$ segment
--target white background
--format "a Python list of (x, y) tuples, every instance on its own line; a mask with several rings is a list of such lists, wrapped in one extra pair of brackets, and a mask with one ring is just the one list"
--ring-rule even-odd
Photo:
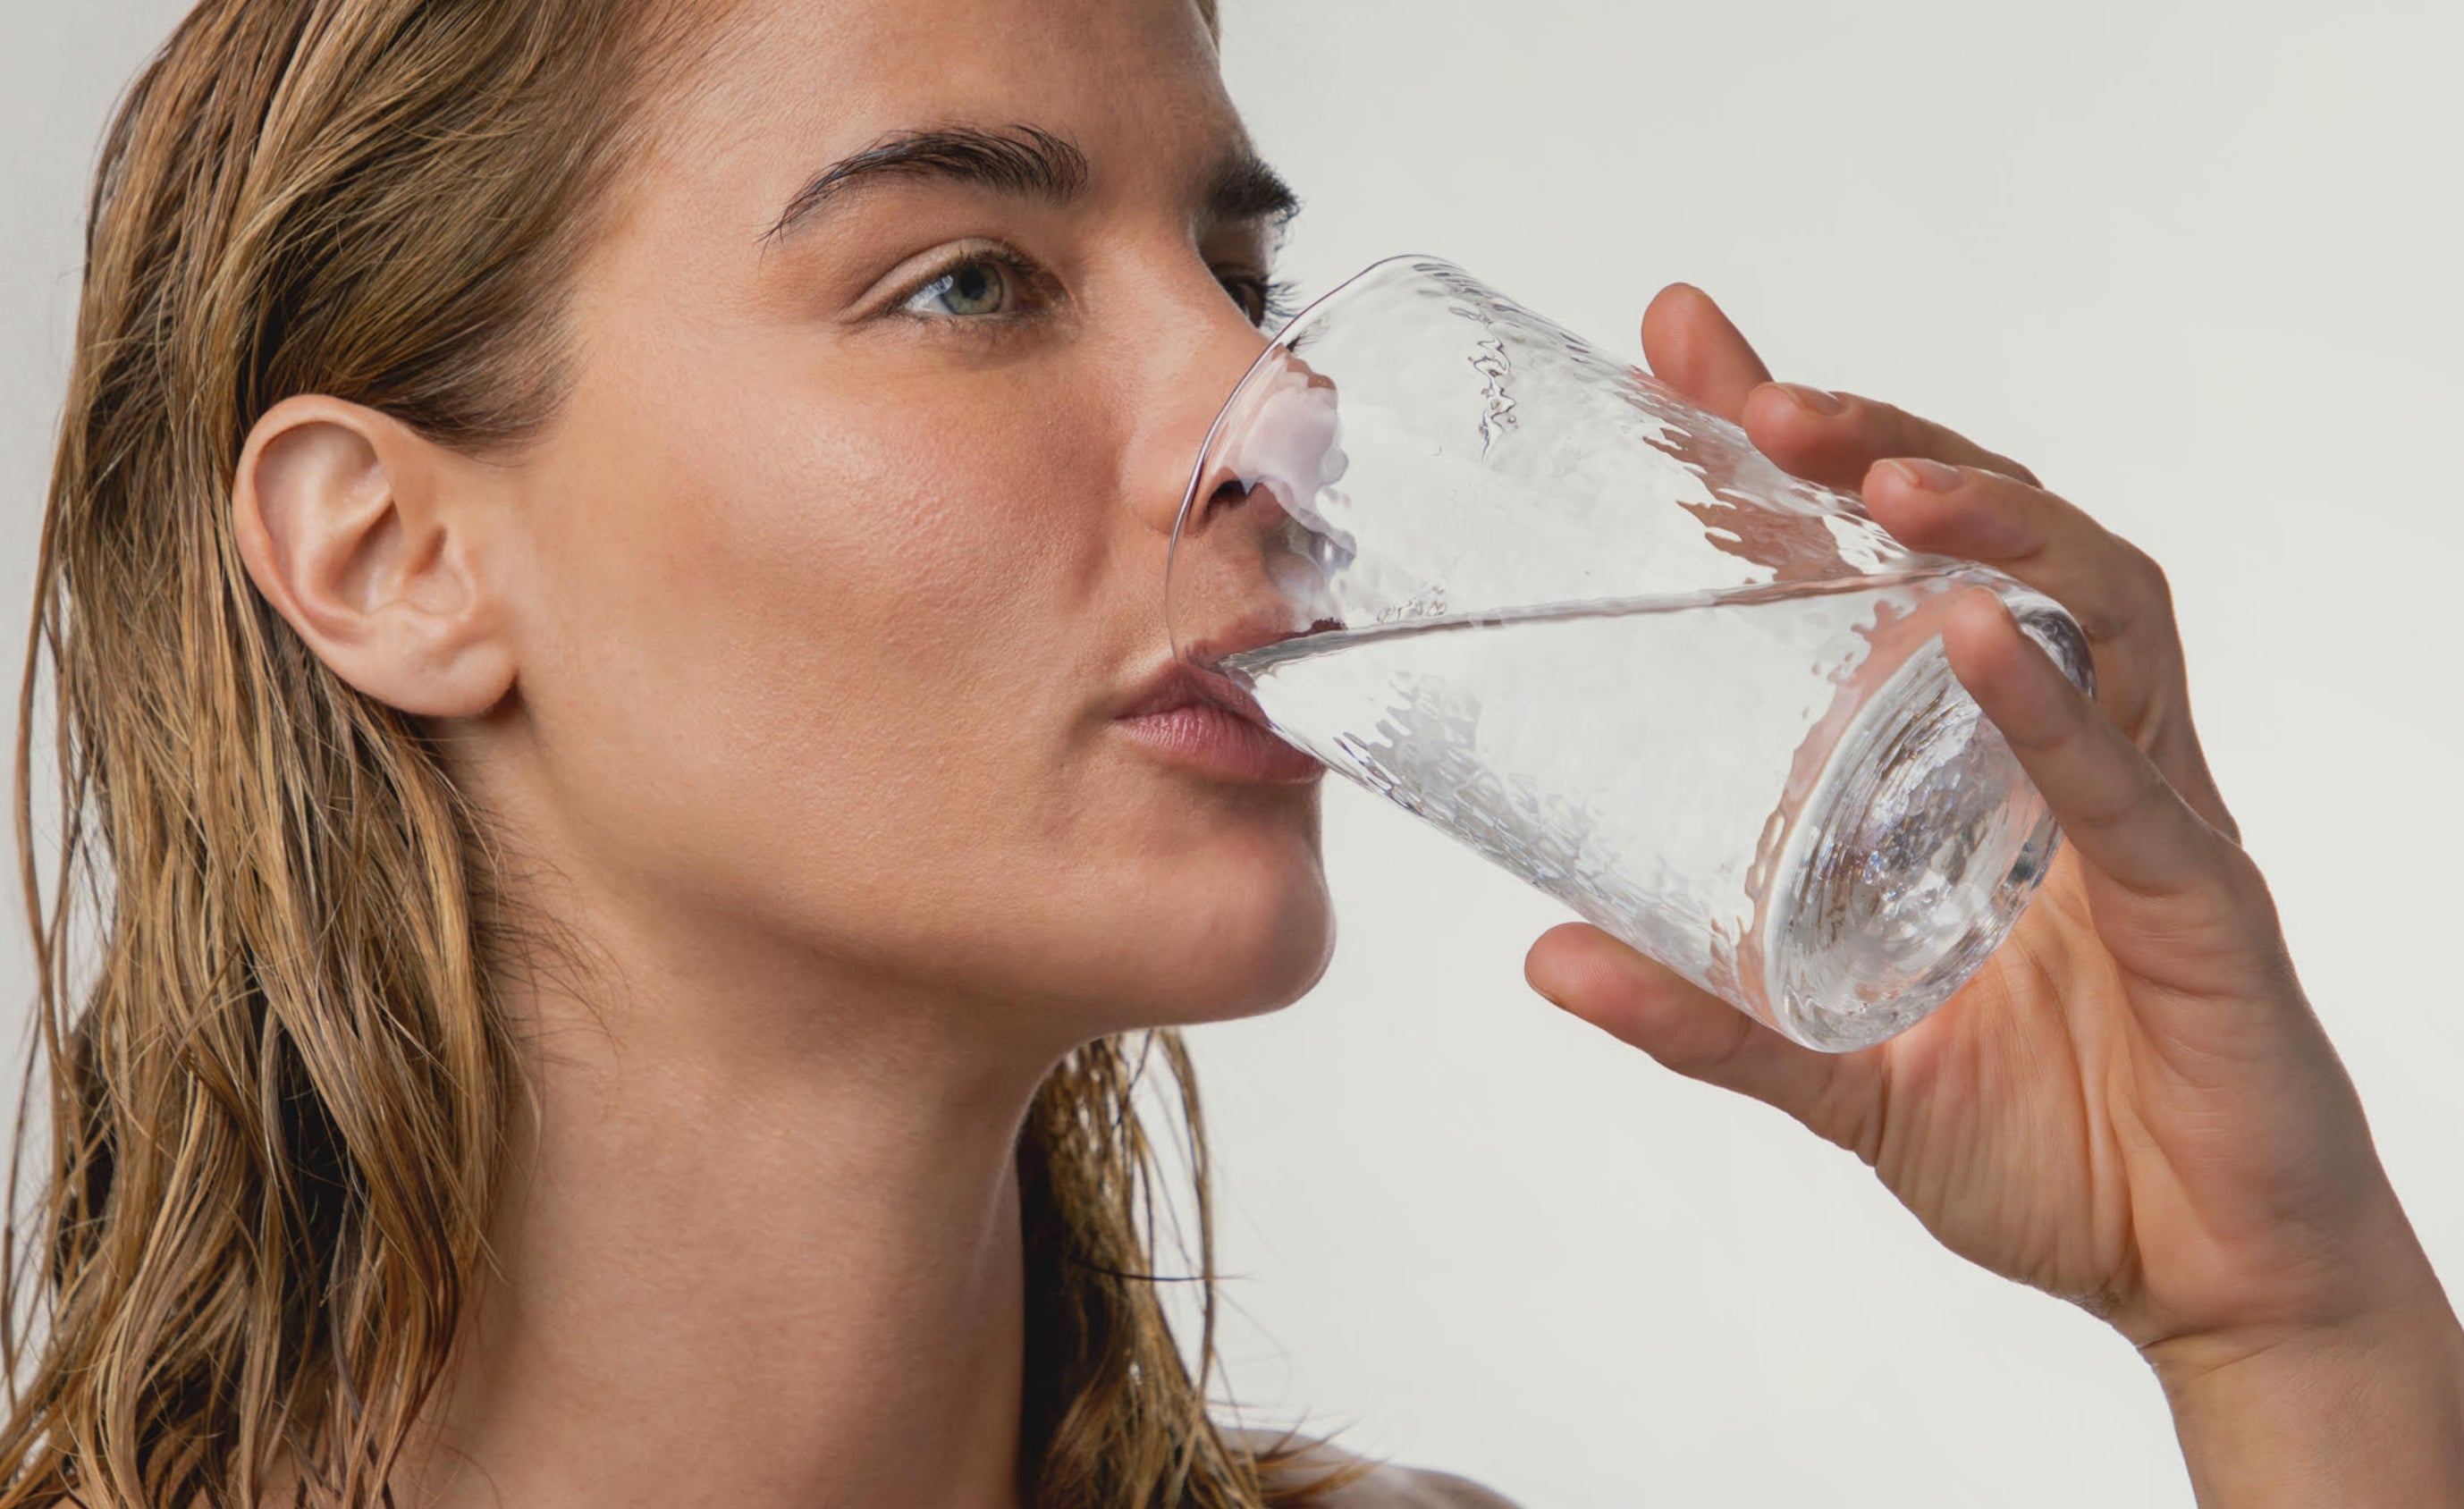
[[(2464, 1181), (2455, 1172), (2464, 991), (2457, 983), (2457, 599), (2464, 275), (2464, 10), (2450, 3), (2089, 0), (2024, 7), (1969, 0), (1226, 0), (1226, 71), (1262, 146), (1310, 201), (1288, 263), (1311, 293), (1383, 252), (1440, 252), (1593, 338), (1626, 348), (1649, 295), (1682, 277), (1719, 296), (1781, 376), (1888, 398), (2018, 457), (2168, 566), (2212, 761), (2279, 899), (2307, 984), (2362, 1088), (2396, 1182), (2451, 1283), (2464, 1277)], [(1304, 1411), (1360, 1448), (1482, 1476), (1535, 1509), (1636, 1505), (2187, 1505), (2161, 1398), (2129, 1349), (2087, 1318), (1943, 1255), (1857, 1164), (1768, 1111), (1678, 1080), (1542, 1004), (1520, 984), (1522, 950), (1562, 912), (1349, 788), (1329, 791), (1329, 846), (1345, 942), (1323, 988), (1288, 1014), (1198, 1034), (1221, 1170), (1235, 1386), (1268, 1413)], [(6, 0), (0, 46), (0, 623), (20, 623), (75, 296), (80, 198), (109, 100), (177, 11), (166, 0)], [(28, 996), (26, 954), (11, 929), (0, 1004)]]

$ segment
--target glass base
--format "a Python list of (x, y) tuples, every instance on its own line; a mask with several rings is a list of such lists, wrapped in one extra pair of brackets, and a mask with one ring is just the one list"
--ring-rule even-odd
[[(1870, 1047), (1916, 1024), (1969, 982), (2008, 934), (2052, 864), (2060, 839), (2051, 814), (2002, 737), (1958, 683), (1937, 639), (1910, 657), (1841, 736), (1823, 781), (1810, 798), (1778, 873), (1797, 877), (1793, 890), (1775, 900), (1762, 933), (1771, 1023), (1797, 1042), (1827, 1052)], [(2087, 646), (2076, 627), (2045, 599), (2013, 593), (2012, 604), (2021, 625), (2082, 686), (2089, 682)]]

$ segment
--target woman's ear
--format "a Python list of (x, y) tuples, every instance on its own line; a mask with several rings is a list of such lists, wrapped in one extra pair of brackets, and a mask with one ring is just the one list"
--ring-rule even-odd
[(475, 716), (495, 707), (512, 689), (517, 668), (507, 623), (484, 576), (485, 504), (441, 448), (376, 410), (321, 396), (298, 396), (280, 402), (256, 424), (244, 447), (233, 484), (234, 525), (240, 553), (258, 590), (323, 664), (357, 689), (406, 713), (429, 717)]

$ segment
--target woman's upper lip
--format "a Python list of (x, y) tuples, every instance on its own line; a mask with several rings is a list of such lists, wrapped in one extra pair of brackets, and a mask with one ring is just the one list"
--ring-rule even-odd
[(1147, 679), (1137, 693), (1115, 715), (1116, 720), (1156, 715), (1189, 706), (1211, 705), (1234, 713), (1265, 729), (1269, 726), (1263, 711), (1249, 693), (1222, 674), (1175, 659)]
[(1321, 628), (1339, 626), (1328, 622), (1312, 625), (1311, 630), (1295, 630), (1285, 616), (1261, 616), (1194, 644), (1188, 658), (1174, 660), (1152, 673), (1114, 717), (1124, 719), (1152, 715), (1197, 704), (1214, 705), (1271, 731), (1265, 713), (1248, 691), (1223, 673), (1208, 668), (1228, 656), (1280, 643)]

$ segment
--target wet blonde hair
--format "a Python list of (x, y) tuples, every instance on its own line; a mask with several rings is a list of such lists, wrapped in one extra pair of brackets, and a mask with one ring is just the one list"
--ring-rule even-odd
[[(390, 414), (436, 442), (476, 454), (512, 452), (553, 418), (564, 388), (562, 295), (595, 234), (635, 119), (683, 48), (664, 8), (588, 0), (204, 0), (143, 72), (111, 125), (94, 190), (73, 374), (43, 529), (18, 753), (20, 856), (41, 966), (38, 1039), (13, 1174), (36, 1198), (10, 1236), (6, 1356), (17, 1390), (0, 1440), (0, 1504), (255, 1505), (279, 1475), (304, 1505), (373, 1505), (448, 1367), (472, 1297), (519, 1071), (485, 966), (493, 951), (486, 833), (449, 782), (423, 728), (335, 678), (253, 591), (231, 529), (231, 478), (251, 426), (285, 396), (322, 392)], [(1163, 1033), (1083, 1047), (1040, 1089), (1019, 1148), (1031, 1301), (1021, 1482), (1038, 1505), (1246, 1509), (1310, 1502), (1313, 1489), (1275, 1486), (1291, 1454), (1252, 1454), (1212, 1424), (1202, 1393), (1213, 1363), (1214, 1292), (1199, 1114), (1180, 1042)], [(1198, 1189), (1199, 1367), (1186, 1367), (1151, 1278), (1159, 1159), (1135, 1108), (1139, 1064), (1171, 1070)], [(41, 875), (33, 822), (37, 751), (55, 766), (57, 862)]]

